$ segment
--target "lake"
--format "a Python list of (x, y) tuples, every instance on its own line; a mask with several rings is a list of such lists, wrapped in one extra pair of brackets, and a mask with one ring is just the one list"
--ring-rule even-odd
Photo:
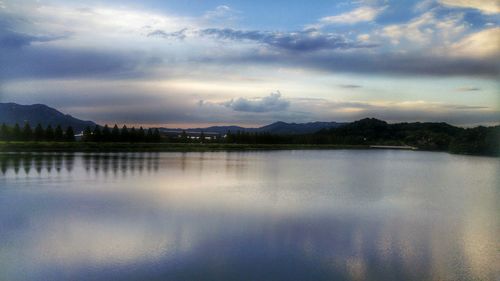
[(300, 150), (261, 152), (54, 154), (0, 155), (0, 280), (287, 280), (419, 280), (500, 280), (500, 204), (500, 160), (496, 158), (462, 156), (433, 152), (382, 150)]

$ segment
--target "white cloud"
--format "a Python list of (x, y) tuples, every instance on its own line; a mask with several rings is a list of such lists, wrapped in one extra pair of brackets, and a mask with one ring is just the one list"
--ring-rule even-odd
[(439, 0), (439, 4), (440, 3), (444, 5), (453, 7), (470, 8), (477, 9), (486, 14), (493, 14), (500, 13), (500, 1), (496, 0)]
[(422, 14), (407, 23), (390, 25), (383, 28), (381, 34), (384, 37), (389, 38), (391, 43), (398, 46), (401, 43), (410, 43), (406, 45), (412, 48), (432, 45), (434, 47), (442, 45), (447, 45), (456, 40), (466, 31), (466, 27), (463, 21), (463, 14), (452, 14), (444, 18), (437, 18), (434, 12), (430, 11)]
[(449, 49), (451, 54), (457, 56), (477, 58), (494, 58), (498, 59), (500, 55), (500, 26), (495, 28), (491, 28), (475, 33), (469, 35), (465, 37), (456, 43), (452, 44)]
[(370, 35), (368, 34), (362, 34), (358, 35), (357, 39), (362, 42), (369, 42), (370, 40)]
[(204, 19), (211, 22), (226, 21), (233, 21), (238, 19), (239, 17), (240, 12), (235, 10), (230, 7), (226, 5), (219, 5), (213, 10), (206, 11), (202, 18)]
[(415, 12), (419, 12), (428, 11), (430, 8), (436, 4), (436, 0), (422, 0), (422, 1), (415, 4), (413, 8), (413, 9)]
[(319, 26), (323, 26), (333, 24), (353, 24), (361, 22), (368, 22), (373, 20), (386, 8), (384, 7), (380, 8), (376, 8), (367, 6), (363, 6), (349, 12), (333, 16), (324, 17), (319, 20)]

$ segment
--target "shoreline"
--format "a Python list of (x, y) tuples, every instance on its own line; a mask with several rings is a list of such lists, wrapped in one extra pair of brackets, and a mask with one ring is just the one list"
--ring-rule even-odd
[(26, 153), (49, 152), (72, 153), (76, 152), (89, 153), (122, 152), (206, 152), (229, 151), (262, 151), (285, 150), (328, 150), (351, 149), (357, 149), (378, 150), (382, 149), (416, 151), (424, 151), (443, 152), (455, 155), (498, 157), (498, 155), (476, 154), (459, 153), (445, 150), (429, 150), (411, 146), (364, 145), (345, 145), (323, 144), (239, 144), (217, 143), (120, 143), (88, 142), (0, 142), (0, 153)]
[(319, 145), (297, 144), (237, 144), (215, 143), (108, 143), (86, 142), (0, 142), (0, 152), (88, 152), (199, 152), (222, 151), (238, 151), (293, 150), (328, 149), (370, 149), (369, 145)]

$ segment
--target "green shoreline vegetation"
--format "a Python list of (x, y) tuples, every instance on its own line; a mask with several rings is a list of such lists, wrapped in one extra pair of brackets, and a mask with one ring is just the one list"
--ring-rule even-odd
[(116, 125), (112, 128), (97, 126), (92, 129), (87, 127), (76, 141), (72, 127), (65, 128), (48, 126), (44, 129), (39, 123), (34, 130), (26, 123), (22, 129), (18, 124), (11, 126), (4, 124), (0, 127), (0, 152), (166, 152), (271, 150), (326, 149), (371, 149), (388, 147), (403, 149), (414, 149), (430, 151), (440, 151), (458, 154), (494, 156), (500, 156), (500, 126), (467, 128), (456, 127), (445, 123), (405, 123), (389, 124), (384, 121), (366, 118), (337, 128), (325, 129), (313, 134), (287, 135), (279, 135), (267, 133), (233, 132), (228, 131), (224, 136), (220, 135), (216, 138), (209, 138), (202, 132), (195, 138), (189, 137), (185, 131), (176, 136), (162, 135), (158, 129), (128, 128), (124, 125), (120, 130)]
[(0, 142), (0, 151), (3, 152), (199, 152), (222, 151), (240, 151), (263, 150), (290, 150), (323, 149), (368, 149), (371, 147), (364, 145), (321, 145), (299, 144), (240, 144), (218, 143), (122, 143), (78, 142)]

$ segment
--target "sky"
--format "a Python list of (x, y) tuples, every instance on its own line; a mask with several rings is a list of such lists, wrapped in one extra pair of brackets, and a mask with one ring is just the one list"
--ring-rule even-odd
[(379, 118), (389, 122), (438, 121), (463, 126), (500, 124), (500, 0), (364, 0), (352, 1), (318, 0), (312, 1), (280, 0), (268, 1), (168, 0), (120, 1), (0, 0), (0, 102), (14, 102), (24, 104), (43, 103), (82, 119), (91, 120), (99, 123), (173, 127), (191, 127), (233, 124), (247, 126), (259, 126), (274, 122), (351, 121), (367, 117)]

